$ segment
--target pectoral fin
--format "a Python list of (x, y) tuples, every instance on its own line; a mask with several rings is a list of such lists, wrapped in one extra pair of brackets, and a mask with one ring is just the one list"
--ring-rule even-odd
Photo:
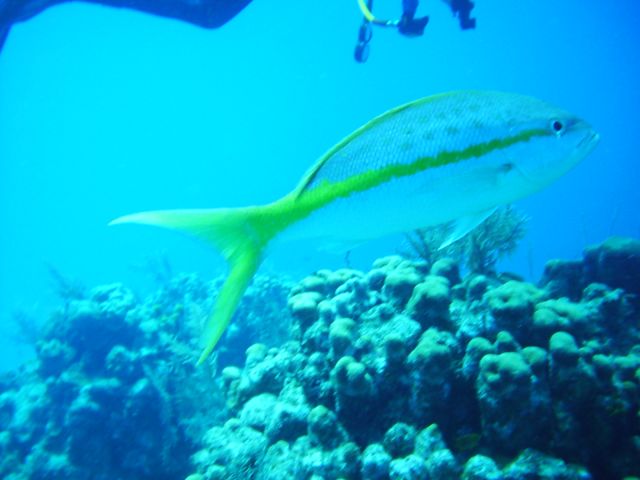
[(458, 220), (454, 221), (451, 228), (451, 232), (439, 247), (440, 250), (445, 248), (457, 241), (479, 225), (491, 215), (495, 212), (495, 208), (489, 210), (459, 218)]

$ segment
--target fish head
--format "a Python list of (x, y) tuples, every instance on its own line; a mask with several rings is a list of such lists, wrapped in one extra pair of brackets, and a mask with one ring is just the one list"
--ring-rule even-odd
[(590, 124), (577, 116), (541, 101), (535, 100), (537, 107), (528, 111), (527, 119), (517, 123), (511, 130), (530, 131), (540, 132), (512, 151), (510, 157), (510, 162), (515, 173), (520, 175), (523, 181), (530, 183), (532, 188), (536, 190), (550, 184), (566, 173), (584, 159), (596, 146), (599, 141), (599, 135)]

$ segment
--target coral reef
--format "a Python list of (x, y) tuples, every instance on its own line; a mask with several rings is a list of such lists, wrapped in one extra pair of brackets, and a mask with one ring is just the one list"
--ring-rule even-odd
[(452, 224), (444, 224), (417, 230), (406, 235), (409, 249), (402, 254), (411, 257), (418, 257), (430, 265), (444, 258), (454, 259), (458, 262), (465, 265), (470, 272), (480, 274), (495, 274), (497, 262), (502, 258), (513, 253), (516, 249), (518, 244), (525, 236), (528, 218), (512, 206), (508, 205), (497, 209), (476, 227), (452, 244), (443, 248), (453, 229)]
[[(301, 281), (291, 292), (289, 304), (293, 318), (292, 340), (276, 350), (254, 345), (248, 351), (243, 367), (233, 367), (233, 380), (225, 391), (232, 418), (209, 432), (232, 443), (242, 443), (250, 452), (239, 456), (220, 452), (219, 440), (206, 442), (203, 450), (194, 456), (194, 467), (203, 478), (308, 479), (556, 479), (619, 478), (640, 473), (640, 339), (637, 299), (627, 280), (640, 272), (639, 266), (616, 276), (618, 249), (633, 251), (638, 241), (614, 242), (589, 249), (583, 261), (567, 263), (551, 261), (539, 286), (515, 280), (502, 281), (473, 272), (462, 280), (454, 262), (442, 259), (431, 264), (390, 257), (377, 260), (368, 274), (352, 270), (322, 271)], [(286, 411), (287, 435), (273, 436), (274, 412)], [(264, 383), (264, 371), (272, 371), (270, 383)]]
[(250, 289), (215, 362), (196, 370), (197, 344), (192, 340), (220, 283), (207, 284), (192, 276), (180, 276), (143, 302), (121, 285), (101, 286), (72, 301), (45, 324), (37, 347), (38, 361), (0, 379), (0, 477), (10, 479), (164, 479), (213, 480), (346, 479), (350, 480), (441, 479), (489, 480), (621, 478), (640, 475), (640, 308), (638, 290), (640, 241), (613, 239), (587, 250), (583, 261), (550, 261), (539, 285), (472, 272), (461, 279), (457, 263), (444, 258), (432, 263), (389, 257), (378, 259), (368, 273), (350, 269), (318, 271), (292, 287), (278, 279), (259, 278)]
[[(190, 456), (198, 450), (207, 429), (225, 420), (224, 401), (213, 364), (196, 370), (195, 363), (199, 350), (196, 339), (211, 296), (219, 282), (208, 285), (193, 275), (176, 278), (144, 302), (138, 301), (130, 290), (118, 284), (93, 288), (84, 295), (66, 299), (64, 305), (40, 329), (36, 345), (37, 361), (0, 378), (0, 477), (8, 480), (31, 479), (173, 479), (186, 477), (191, 467)], [(235, 352), (244, 352), (250, 342), (277, 340), (287, 326), (286, 303), (287, 284), (261, 276), (256, 282), (244, 301), (237, 319), (247, 337), (227, 336), (222, 343), (225, 354), (232, 359)], [(258, 314), (277, 325), (269, 329), (257, 321)], [(255, 315), (239, 316), (250, 309)], [(263, 302), (270, 294), (271, 302)]]

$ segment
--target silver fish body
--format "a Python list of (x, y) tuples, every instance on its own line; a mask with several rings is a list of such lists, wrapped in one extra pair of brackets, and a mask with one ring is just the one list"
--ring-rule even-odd
[[(434, 159), (432, 167), (425, 161), (425, 168), (419, 168), (407, 175), (395, 175), (367, 189), (329, 203), (283, 232), (282, 239), (319, 237), (329, 240), (363, 241), (391, 233), (406, 231), (447, 222), (463, 217), (477, 214), (530, 195), (556, 180), (584, 158), (597, 144), (598, 136), (589, 124), (567, 112), (535, 98), (510, 93), (465, 91), (439, 95), (406, 105), (375, 119), (345, 139), (320, 160), (299, 188), (301, 197), (323, 184), (337, 184), (363, 172), (379, 171), (393, 165), (411, 166), (421, 159)], [(450, 157), (438, 162), (443, 155)]]

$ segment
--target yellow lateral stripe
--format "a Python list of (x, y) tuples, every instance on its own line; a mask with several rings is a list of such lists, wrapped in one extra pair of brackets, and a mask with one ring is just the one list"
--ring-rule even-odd
[[(323, 181), (316, 187), (310, 190), (297, 190), (273, 203), (259, 208), (252, 220), (256, 232), (260, 237), (259, 241), (265, 245), (278, 234), (293, 224), (307, 217), (317, 210), (340, 198), (346, 198), (355, 193), (365, 191), (376, 187), (395, 178), (407, 177), (434, 168), (444, 166), (473, 158), (477, 158), (497, 150), (507, 148), (515, 144), (528, 141), (534, 137), (547, 136), (552, 133), (544, 129), (532, 129), (504, 139), (496, 139), (476, 145), (471, 146), (459, 151), (444, 151), (433, 157), (422, 157), (409, 164), (391, 164), (376, 170), (367, 171), (338, 182), (332, 183), (327, 180)], [(314, 177), (312, 172), (309, 177)]]
[(347, 145), (353, 140), (373, 128), (390, 120), (398, 114), (408, 109), (439, 100), (449, 96), (453, 96), (461, 93), (454, 91), (430, 96), (409, 102), (391, 109), (369, 121), (344, 138), (325, 153), (311, 168), (303, 177), (294, 191), (297, 196), (302, 195), (307, 187), (310, 185), (319, 171), (332, 156)]

